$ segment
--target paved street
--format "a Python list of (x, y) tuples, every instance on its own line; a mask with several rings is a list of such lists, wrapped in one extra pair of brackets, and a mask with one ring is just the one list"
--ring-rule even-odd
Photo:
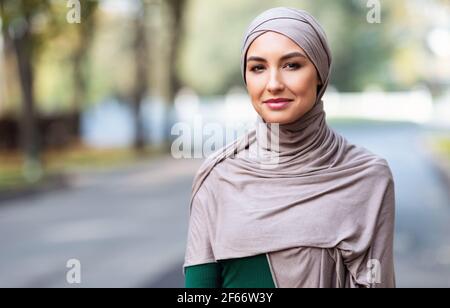
[[(82, 287), (178, 287), (183, 285), (181, 271), (187, 225), (188, 203), (193, 174), (201, 162), (192, 160), (176, 161), (169, 158), (160, 158), (154, 161), (110, 172), (80, 174), (72, 180), (70, 188), (58, 191), (0, 203), (0, 287), (71, 287), (66, 281), (66, 261), (75, 258), (81, 261)], [(398, 287), (416, 286), (450, 286), (450, 199), (449, 192), (423, 151), (421, 141), (423, 129), (411, 124), (359, 124), (355, 125), (332, 125), (352, 142), (360, 144), (388, 159), (396, 181), (397, 207), (396, 243), (396, 268)]]
[(183, 257), (187, 225), (188, 205), (192, 176), (200, 163), (195, 161), (174, 161), (168, 157), (145, 164), (102, 174), (83, 174), (73, 180), (73, 188), (16, 201), (0, 204), (0, 287), (66, 287), (66, 261), (75, 258), (81, 261), (82, 287), (124, 287), (145, 286), (167, 268), (172, 267)]
[(397, 282), (398, 287), (450, 287), (450, 193), (433, 164), (429, 159), (423, 145), (423, 138), (426, 133), (426, 129), (410, 124), (394, 124), (347, 126), (335, 126), (336, 130), (342, 133), (352, 142), (362, 145), (387, 159), (392, 169), (396, 185), (396, 223), (395, 254)]

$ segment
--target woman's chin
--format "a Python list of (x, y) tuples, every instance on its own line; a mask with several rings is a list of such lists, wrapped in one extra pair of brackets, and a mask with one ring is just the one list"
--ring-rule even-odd
[(268, 111), (270, 112), (265, 112), (260, 116), (263, 118), (266, 123), (271, 124), (281, 124), (279, 125), (287, 124), (291, 123), (295, 121), (295, 119), (292, 119), (292, 115), (288, 112), (284, 111)]

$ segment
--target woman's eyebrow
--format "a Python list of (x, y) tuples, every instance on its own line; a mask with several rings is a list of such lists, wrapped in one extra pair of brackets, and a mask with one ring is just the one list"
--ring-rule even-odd
[[(299, 52), (291, 52), (293, 53), (289, 53), (281, 57), (280, 60), (284, 60), (296, 57), (300, 57), (307, 58), (305, 55)], [(267, 62), (267, 60), (261, 57), (256, 56), (252, 56), (247, 59), (247, 62), (253, 61), (262, 62)]]

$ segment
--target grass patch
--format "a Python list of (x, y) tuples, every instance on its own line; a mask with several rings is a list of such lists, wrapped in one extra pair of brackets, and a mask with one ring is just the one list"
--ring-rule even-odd
[(49, 170), (52, 171), (88, 169), (107, 169), (112, 167), (116, 167), (134, 163), (139, 160), (151, 158), (162, 154), (162, 150), (158, 148), (153, 148), (149, 147), (138, 153), (131, 149), (92, 149), (84, 147), (77, 147), (69, 150), (59, 151), (49, 151), (44, 156), (44, 163)]
[(19, 170), (12, 170), (6, 171), (2, 170), (0, 174), (0, 191), (8, 190), (12, 190), (30, 185), (22, 174), (21, 169), (17, 169)]
[[(427, 148), (435, 160), (439, 161), (440, 165), (447, 166), (444, 168), (450, 168), (450, 135), (447, 133), (433, 132), (425, 135), (424, 138), (424, 142), (423, 146)], [(450, 173), (450, 169), (448, 170)]]
[[(42, 176), (40, 182), (44, 181), (53, 175), (76, 171), (97, 170), (104, 170), (129, 165), (144, 160), (161, 155), (164, 153), (162, 148), (149, 147), (138, 153), (131, 149), (95, 149), (79, 146), (64, 150), (54, 150), (45, 152), (42, 156), (43, 170)], [(23, 173), (23, 156), (19, 153), (0, 153), (0, 192), (21, 189), (35, 186), (41, 183), (34, 183), (27, 180)]]
[(446, 137), (438, 137), (434, 142), (435, 149), (441, 154), (445, 157), (450, 160), (450, 136)]

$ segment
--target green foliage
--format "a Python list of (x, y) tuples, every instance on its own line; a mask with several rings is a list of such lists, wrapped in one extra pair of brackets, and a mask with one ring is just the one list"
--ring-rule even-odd
[(242, 36), (251, 20), (266, 9), (278, 6), (288, 6), (306, 10), (312, 13), (324, 27), (329, 38), (333, 56), (332, 84), (340, 91), (362, 91), (369, 85), (375, 85), (387, 89), (392, 89), (400, 87), (391, 75), (390, 68), (396, 45), (393, 35), (396, 25), (401, 25), (404, 21), (390, 15), (394, 5), (403, 6), (405, 1), (399, 0), (395, 2), (382, 1), (382, 21), (379, 25), (367, 23), (366, 17), (370, 9), (366, 6), (367, 1), (357, 0), (271, 1), (250, 0), (246, 1), (230, 0), (207, 1), (201, 0), (192, 0), (187, 13), (187, 28), (183, 55), (180, 61), (180, 71), (184, 82), (202, 94), (217, 94), (224, 93), (233, 85), (243, 86), (240, 70), (240, 52)]
[[(382, 1), (382, 24), (369, 24), (366, 19), (369, 9), (365, 0), (213, 0), (188, 0), (184, 14), (185, 29), (179, 59), (168, 59), (176, 63), (179, 76), (183, 84), (193, 88), (201, 95), (224, 94), (233, 86), (243, 86), (240, 68), (240, 49), (244, 33), (251, 20), (262, 11), (274, 6), (289, 6), (307, 10), (317, 17), (327, 33), (333, 54), (333, 67), (331, 84), (341, 91), (360, 91), (372, 84), (388, 90), (408, 88), (421, 80), (425, 80), (424, 70), (410, 61), (426, 54), (423, 46), (426, 22), (419, 23), (406, 13), (408, 0)], [(18, 32), (27, 17), (33, 24), (33, 60), (37, 71), (36, 92), (41, 110), (52, 111), (69, 109), (74, 95), (73, 78), (74, 54), (83, 44), (83, 39), (90, 35), (93, 40), (88, 50), (84, 50), (87, 60), (83, 65), (83, 73), (87, 81), (87, 98), (84, 107), (110, 96), (125, 97), (134, 84), (132, 41), (133, 36), (132, 15), (99, 10), (94, 14), (98, 5), (98, 1), (82, 1), (82, 24), (69, 24), (66, 20), (67, 9), (65, 1), (43, 0), (1, 0), (3, 32)], [(167, 51), (164, 47), (164, 40), (168, 38), (166, 21), (168, 13), (161, 9), (162, 0), (153, 0), (149, 6), (151, 13), (148, 21), (151, 58), (152, 92), (156, 92), (156, 88), (164, 88), (167, 81), (166, 75)], [(446, 5), (446, 1), (435, 0), (442, 5)], [(18, 101), (15, 97), (9, 101)]]
[(46, 32), (45, 32), (47, 25), (53, 24), (53, 23), (50, 5), (50, 0), (3, 0), (1, 6), (1, 10), (3, 33), (7, 33), (13, 38), (16, 36), (21, 36), (28, 29), (29, 23), (31, 27), (31, 35), (28, 53), (30, 58), (34, 59), (33, 57), (42, 50), (46, 41)]

